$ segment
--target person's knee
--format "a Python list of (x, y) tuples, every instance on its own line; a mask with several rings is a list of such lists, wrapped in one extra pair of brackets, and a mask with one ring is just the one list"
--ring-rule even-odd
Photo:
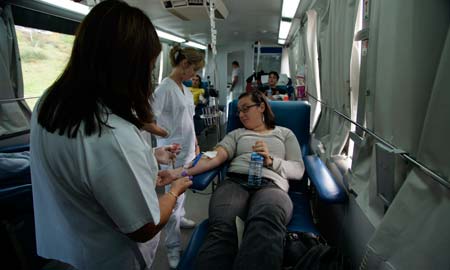
[(272, 204), (262, 204), (264, 205), (259, 205), (251, 210), (248, 215), (248, 219), (249, 221), (254, 220), (261, 220), (269, 222), (269, 223), (286, 224), (289, 222), (290, 216), (290, 212), (282, 207), (278, 205)]

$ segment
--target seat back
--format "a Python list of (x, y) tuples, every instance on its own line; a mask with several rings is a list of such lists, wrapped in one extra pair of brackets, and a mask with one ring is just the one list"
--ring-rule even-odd
[(18, 145), (6, 147), (0, 147), (0, 188), (4, 188), (26, 184), (31, 184), (30, 164), (29, 145), (26, 145)]
[(30, 184), (0, 189), (0, 245), (3, 257), (2, 264), (9, 266), (9, 269), (41, 269), (49, 260), (42, 258), (37, 255), (36, 248), (35, 232), (33, 208), (32, 191), (31, 183)]
[[(269, 103), (275, 116), (275, 125), (282, 126), (288, 128), (293, 131), (299, 141), (303, 156), (310, 155), (310, 103), (303, 101), (292, 101), (288, 102), (276, 101), (269, 101)], [(227, 128), (227, 133), (235, 129), (244, 127), (243, 126), (237, 114), (237, 106), (238, 100), (233, 100), (229, 105), (229, 110)]]
[[(200, 86), (200, 88), (206, 89), (205, 90), (206, 93), (208, 89), (208, 82), (206, 81), (201, 81)], [(183, 84), (187, 87), (192, 87), (192, 80), (186, 80), (188, 81), (183, 81)]]

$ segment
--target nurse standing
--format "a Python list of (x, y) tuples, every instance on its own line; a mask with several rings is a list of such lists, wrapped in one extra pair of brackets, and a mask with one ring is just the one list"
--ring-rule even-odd
[[(70, 59), (63, 73), (47, 90), (36, 106), (32, 116), (30, 141), (31, 153), (31, 169), (37, 252), (40, 256), (65, 262), (79, 270), (116, 269), (150, 269), (156, 250), (160, 230), (167, 222), (177, 199), (192, 183), (186, 176), (173, 182), (170, 171), (158, 172), (157, 161), (167, 162), (170, 156), (165, 147), (153, 151), (140, 135), (140, 128), (153, 118), (152, 109), (147, 100), (152, 94), (150, 75), (157, 57), (161, 50), (161, 44), (154, 28), (148, 17), (140, 10), (121, 1), (107, 0), (94, 7), (80, 25), (77, 31)], [(165, 185), (172, 182), (172, 189), (158, 198), (155, 189), (156, 185)]]
[[(195, 113), (195, 107), (192, 94), (188, 88), (182, 84), (182, 81), (192, 78), (196, 73), (200, 69), (204, 66), (204, 54), (198, 50), (191, 48), (183, 48), (176, 46), (170, 50), (170, 58), (172, 69), (170, 76), (164, 79), (155, 91), (152, 106), (157, 124), (168, 132), (167, 136), (163, 138), (157, 138), (157, 145), (162, 146), (177, 143), (181, 145), (181, 151), (177, 157), (174, 166), (179, 167), (186, 165), (195, 158), (196, 148), (198, 152), (198, 146), (196, 138), (193, 117)], [(166, 245), (168, 253), (168, 258), (170, 267), (175, 268), (178, 264), (180, 258), (181, 238), (180, 227), (194, 227), (196, 223), (183, 217), (185, 216), (184, 204), (185, 194), (183, 194), (177, 199), (177, 204), (166, 227)], [(170, 190), (170, 184), (165, 188)]]

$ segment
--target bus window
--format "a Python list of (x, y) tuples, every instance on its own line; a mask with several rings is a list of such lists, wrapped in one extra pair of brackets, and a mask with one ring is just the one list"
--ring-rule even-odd
[(74, 36), (53, 32), (18, 26), (16, 26), (16, 31), (21, 59), (24, 84), (24, 98), (31, 98), (26, 100), (28, 105), (32, 111), (38, 99), (43, 93), (56, 79), (62, 72), (68, 62), (71, 52), (74, 40)]

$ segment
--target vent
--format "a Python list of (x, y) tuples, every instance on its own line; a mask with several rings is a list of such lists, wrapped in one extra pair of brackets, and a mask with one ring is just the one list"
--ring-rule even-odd
[[(183, 20), (189, 21), (204, 20), (209, 20), (209, 0), (162, 0), (162, 3), (165, 9), (174, 15)], [(228, 11), (224, 4), (221, 0), (215, 0), (215, 6), (216, 4), (214, 15), (216, 19), (225, 19), (228, 15)]]

